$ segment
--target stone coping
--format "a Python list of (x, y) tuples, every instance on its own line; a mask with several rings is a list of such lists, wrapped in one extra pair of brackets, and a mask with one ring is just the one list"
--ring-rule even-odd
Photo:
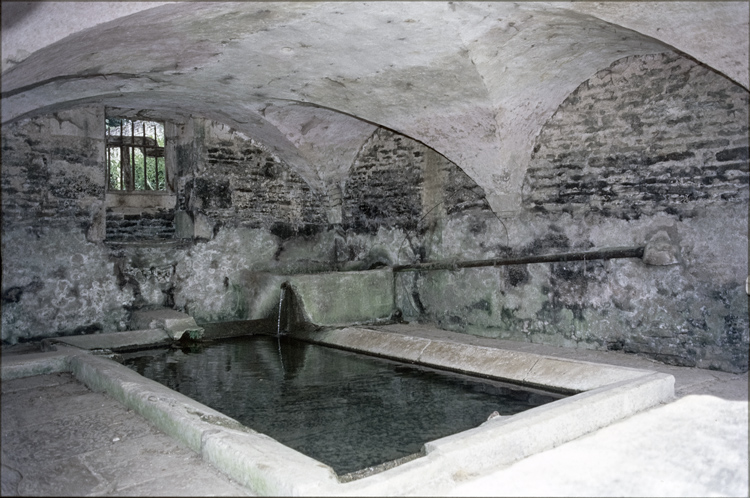
[(594, 389), (620, 381), (638, 378), (651, 371), (548, 356), (455, 342), (450, 340), (419, 337), (361, 327), (344, 328), (294, 334), (294, 336), (307, 341), (411, 363), (530, 386), (567, 394), (574, 394)]
[(170, 344), (174, 341), (164, 329), (144, 329), (109, 333), (62, 337), (42, 340), (45, 350), (54, 349), (56, 344), (63, 344), (87, 350), (110, 350), (114, 351), (124, 349), (133, 348), (156, 347)]
[(426, 443), (422, 456), (385, 471), (343, 484), (331, 468), (239, 423), (233, 419), (144, 377), (112, 360), (80, 349), (59, 345), (56, 351), (2, 359), (2, 380), (57, 371), (69, 371), (92, 390), (105, 392), (150, 421), (161, 430), (184, 443), (221, 471), (259, 495), (376, 495), (441, 494), (457, 485), (463, 476), (473, 475), (505, 466), (531, 455), (554, 447), (674, 398), (674, 376), (650, 371), (549, 357), (361, 328), (343, 328), (303, 334), (302, 339), (331, 346), (438, 368), (450, 366), (451, 370), (577, 394), (512, 416), (494, 418), (476, 428)]

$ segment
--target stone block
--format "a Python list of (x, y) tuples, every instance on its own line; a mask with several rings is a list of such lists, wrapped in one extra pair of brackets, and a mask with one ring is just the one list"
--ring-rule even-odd
[(378, 320), (386, 320), (390, 318), (395, 308), (393, 284), (393, 273), (389, 270), (324, 273), (319, 274), (290, 276), (289, 281), (304, 310), (307, 321), (319, 325), (340, 325), (372, 322)]
[(662, 230), (654, 235), (648, 242), (645, 248), (642, 260), (645, 264), (661, 266), (673, 265), (678, 263), (677, 254), (678, 249), (675, 247), (666, 231)]
[(179, 211), (175, 213), (174, 223), (175, 225), (175, 237), (181, 239), (192, 239), (194, 234), (194, 224), (192, 219), (188, 213), (184, 211)]
[(132, 330), (150, 329), (154, 329), (158, 328), (166, 331), (172, 339), (179, 340), (186, 332), (190, 338), (195, 339), (202, 337), (203, 333), (203, 328), (198, 326), (192, 317), (184, 313), (175, 310), (167, 309), (156, 309), (158, 310), (137, 311), (132, 314), (131, 319), (130, 326)]
[(341, 329), (335, 329), (317, 332), (303, 336), (330, 345), (384, 357), (397, 358), (403, 361), (415, 362), (419, 361), (423, 351), (432, 343), (429, 339), (393, 334), (384, 334), (368, 329), (348, 327)]
[(109, 333), (62, 337), (53, 339), (46, 339), (42, 342), (49, 343), (62, 343), (83, 349), (93, 350), (94, 349), (102, 349), (114, 350), (132, 347), (142, 347), (147, 345), (152, 347), (169, 343), (172, 335), (161, 328), (157, 329), (134, 330)]
[(204, 215), (199, 213), (196, 213), (193, 220), (194, 226), (194, 237), (198, 239), (204, 239), (209, 240), (213, 238), (214, 234), (214, 223), (211, 219)]

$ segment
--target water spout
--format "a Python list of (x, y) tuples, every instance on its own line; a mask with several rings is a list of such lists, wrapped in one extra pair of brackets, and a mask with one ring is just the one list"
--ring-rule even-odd
[(283, 302), (285, 295), (285, 291), (287, 286), (286, 282), (281, 285), (280, 292), (279, 306), (278, 310), (277, 331), (277, 336), (281, 336), (281, 324), (282, 308)]
[(288, 284), (287, 282), (283, 282), (281, 286), (280, 291), (280, 295), (278, 312), (277, 331), (277, 339), (279, 358), (281, 366), (282, 372), (286, 373), (285, 372), (285, 367), (284, 367), (282, 351), (281, 346), (281, 325), (282, 307), (285, 295), (285, 291)]

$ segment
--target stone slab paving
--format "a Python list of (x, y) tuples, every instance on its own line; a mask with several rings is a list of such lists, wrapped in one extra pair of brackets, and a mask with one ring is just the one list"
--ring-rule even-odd
[(452, 496), (732, 496), (748, 496), (748, 405), (746, 401), (730, 401), (707, 395), (689, 395), (669, 404), (644, 412), (548, 451), (533, 455), (506, 468), (475, 477), (449, 491)]
[(2, 446), (2, 496), (246, 496), (250, 494), (245, 488), (231, 481), (205, 462), (195, 453), (154, 428), (144, 419), (103, 394), (93, 392), (66, 373), (30, 377), (3, 382), (1, 418)]

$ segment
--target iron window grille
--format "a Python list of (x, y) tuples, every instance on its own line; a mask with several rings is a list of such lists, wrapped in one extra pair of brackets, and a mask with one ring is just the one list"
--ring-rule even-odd
[(164, 124), (156, 121), (132, 120), (125, 118), (106, 117), (106, 154), (108, 185), (108, 190), (128, 192), (139, 191), (167, 191), (165, 155), (164, 153), (165, 143)]

